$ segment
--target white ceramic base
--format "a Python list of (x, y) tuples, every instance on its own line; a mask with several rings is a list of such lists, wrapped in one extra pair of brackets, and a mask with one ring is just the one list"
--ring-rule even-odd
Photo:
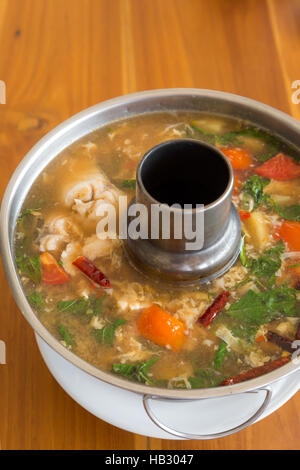
[[(175, 439), (177, 438), (160, 429), (153, 423), (146, 414), (142, 402), (142, 396), (132, 392), (126, 391), (105, 383), (89, 375), (66, 360), (45, 343), (37, 334), (36, 336), (37, 343), (45, 362), (52, 374), (64, 390), (78, 403), (84, 408), (99, 418), (111, 424), (127, 431), (147, 436), (164, 439)], [(265, 396), (263, 391), (256, 393), (250, 393), (229, 397), (183, 402), (153, 402), (152, 408), (156, 415), (160, 417), (162, 421), (180, 431), (201, 434), (209, 434), (224, 431), (240, 424), (250, 418), (261, 405)], [(298, 390), (300, 386), (300, 370), (291, 375), (271, 385), (273, 395), (270, 404), (259, 419), (263, 419), (286, 403)]]

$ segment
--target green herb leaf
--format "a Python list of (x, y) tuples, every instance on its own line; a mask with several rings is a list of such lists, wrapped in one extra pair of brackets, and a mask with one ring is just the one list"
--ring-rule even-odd
[(112, 346), (114, 340), (116, 328), (121, 325), (126, 323), (126, 320), (122, 319), (117, 319), (112, 323), (106, 324), (103, 328), (95, 330), (93, 332), (95, 337), (98, 342), (104, 344), (108, 346)]
[(213, 144), (216, 142), (216, 135), (215, 135), (204, 130), (198, 125), (197, 121), (192, 121), (190, 125), (195, 130), (201, 135), (201, 139), (198, 140), (203, 140)]
[(22, 225), (25, 219), (30, 215), (35, 215), (33, 216), (40, 215), (39, 211), (42, 209), (38, 208), (36, 209), (27, 209), (20, 213), (18, 217), (17, 221), (19, 225)]
[(262, 324), (268, 321), (269, 315), (267, 314), (265, 305), (260, 295), (256, 292), (250, 289), (243, 297), (233, 304), (226, 310), (226, 314), (227, 314), (239, 320), (243, 323), (248, 323), (258, 325)]
[(63, 324), (60, 324), (58, 330), (59, 328), (59, 332), (67, 346), (71, 346), (73, 342), (73, 336)]
[(240, 254), (240, 260), (243, 266), (246, 266), (247, 262), (247, 260), (245, 248), (245, 236), (244, 234), (241, 241)]
[(90, 301), (89, 309), (88, 309), (91, 313), (92, 316), (103, 314), (103, 308), (104, 310), (103, 302), (106, 298), (106, 294), (104, 292), (100, 298), (91, 298)]
[(112, 371), (117, 374), (125, 377), (130, 380), (136, 381), (148, 384), (153, 384), (154, 382), (149, 376), (149, 370), (152, 365), (158, 360), (158, 357), (152, 357), (149, 361), (132, 364), (128, 363), (124, 364), (120, 364), (116, 363), (112, 365)]
[(256, 336), (259, 326), (254, 325), (248, 325), (250, 324), (244, 325), (242, 324), (238, 321), (237, 321), (230, 324), (229, 328), (234, 336), (241, 339), (247, 341), (245, 342), (251, 343), (253, 342)]
[(285, 315), (290, 316), (300, 316), (300, 312), (295, 311), (296, 299), (296, 290), (285, 286), (280, 287), (272, 290), (261, 292), (256, 292), (250, 289), (243, 297), (233, 304), (227, 309), (226, 314), (239, 321), (244, 328), (253, 328), (258, 327), (263, 324)]
[(216, 353), (213, 359), (213, 367), (218, 370), (220, 370), (223, 364), (225, 358), (228, 353), (227, 346), (226, 342), (222, 340)]
[(281, 255), (284, 251), (285, 247), (283, 241), (281, 240), (272, 248), (267, 250), (261, 255), (257, 259), (253, 258), (247, 259), (246, 266), (251, 273), (260, 279), (266, 279), (266, 283), (268, 287), (272, 287), (275, 283), (275, 273), (280, 269), (281, 265)]
[(58, 302), (57, 307), (60, 312), (67, 312), (65, 311), (75, 314), (82, 314), (86, 313), (87, 307), (88, 309), (89, 302), (87, 299), (81, 298), (82, 299), (72, 300), (62, 301)]
[(273, 207), (279, 215), (281, 217), (286, 220), (300, 222), (300, 205), (283, 206), (279, 206), (273, 199), (272, 201)]
[(44, 300), (42, 294), (39, 292), (35, 291), (33, 292), (27, 296), (28, 301), (32, 307), (38, 310), (39, 310), (43, 307), (44, 303)]
[(238, 136), (238, 133), (235, 131), (231, 131), (233, 132), (228, 132), (220, 136), (217, 136), (216, 141), (221, 145), (228, 146), (229, 144), (234, 145), (241, 145), (242, 143)]
[(22, 274), (24, 274), (32, 280), (37, 284), (41, 284), (42, 270), (40, 260), (38, 255), (28, 256), (24, 254), (22, 254), (16, 258), (16, 262), (19, 270)]
[[(251, 197), (254, 201), (254, 209), (258, 208), (262, 203), (269, 209), (273, 210), (278, 213), (279, 216), (286, 220), (294, 220), (300, 222), (300, 205), (282, 206), (278, 205), (278, 203), (272, 199), (270, 195), (264, 193), (264, 187), (271, 181), (268, 179), (262, 178), (257, 175), (253, 175), (242, 185), (242, 193)], [(244, 204), (246, 201), (244, 197)]]
[(254, 208), (255, 208), (259, 207), (262, 202), (263, 202), (265, 198), (264, 191), (264, 187), (269, 184), (270, 180), (268, 179), (262, 178), (257, 175), (253, 175), (243, 184), (242, 189), (242, 193), (246, 194), (252, 198), (254, 202)]
[(279, 150), (279, 146), (277, 141), (272, 135), (268, 134), (260, 129), (251, 127), (229, 132), (217, 137), (218, 144), (225, 145), (231, 144), (234, 145), (242, 145), (243, 143), (241, 137), (250, 137), (264, 141), (268, 146), (268, 152), (264, 154), (259, 154), (255, 155), (255, 158), (260, 161), (265, 161), (269, 159), (275, 155)]
[(136, 186), (136, 180), (134, 179), (129, 179), (122, 181), (121, 186), (123, 188), (128, 188), (132, 190), (135, 190)]
[(136, 369), (137, 365), (136, 364), (124, 363), (125, 364), (118, 363), (114, 363), (112, 366), (112, 371), (115, 372), (115, 373), (131, 379), (133, 374)]
[(269, 148), (269, 152), (266, 154), (259, 155), (259, 154), (255, 156), (256, 158), (257, 159), (261, 161), (265, 161), (274, 156), (279, 150), (279, 146), (278, 142), (276, 138), (260, 129), (251, 127), (250, 127), (237, 131), (238, 135), (248, 137), (252, 137), (256, 139), (259, 139), (263, 141), (267, 144)]
[(74, 314), (85, 314), (94, 316), (103, 313), (103, 301), (105, 297), (104, 293), (101, 298), (87, 298), (89, 299), (84, 298), (62, 301), (58, 302), (57, 307), (60, 312), (68, 312)]
[(277, 150), (271, 150), (272, 151), (265, 153), (261, 154), (257, 154), (256, 153), (255, 158), (262, 163), (270, 159), (275, 156), (278, 152)]
[(242, 286), (252, 281), (251, 278), (250, 279), (249, 277), (245, 279), (236, 283), (233, 287), (233, 289), (237, 289)]
[(198, 369), (195, 371), (195, 375), (189, 378), (189, 382), (190, 382), (192, 388), (209, 388), (218, 386), (224, 379), (224, 377), (217, 371), (213, 369), (208, 368), (206, 369)]
[(297, 291), (294, 289), (286, 286), (282, 286), (273, 290), (260, 293), (262, 299), (265, 304), (270, 315), (270, 321), (274, 318), (283, 314), (287, 316), (300, 316), (300, 310), (295, 310), (296, 303), (297, 297), (296, 299)]

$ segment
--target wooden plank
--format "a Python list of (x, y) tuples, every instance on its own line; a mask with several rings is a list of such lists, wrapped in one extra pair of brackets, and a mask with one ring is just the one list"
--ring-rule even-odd
[[(291, 81), (300, 79), (298, 55), (300, 35), (298, 24), (300, 3), (296, 0), (285, 2), (278, 0), (209, 0), (73, 0), (0, 0), (0, 39), (2, 46), (0, 60), (0, 79), (5, 81), (7, 86), (7, 105), (0, 105), (0, 148), (1, 170), (0, 190), (2, 194), (11, 174), (22, 157), (42, 135), (66, 118), (86, 107), (115, 96), (145, 89), (172, 87), (193, 87), (219, 89), (251, 97), (281, 109), (299, 118), (300, 107), (291, 103)], [(299, 435), (300, 399), (299, 394), (273, 415), (236, 435), (213, 441), (178, 441), (154, 439), (128, 433), (98, 420), (71, 400), (52, 378), (39, 355), (32, 331), (18, 311), (1, 268), (0, 274), (2, 306), (0, 316), (0, 339), (7, 343), (7, 365), (0, 365), (0, 447), (4, 449), (275, 449), (300, 449)]]

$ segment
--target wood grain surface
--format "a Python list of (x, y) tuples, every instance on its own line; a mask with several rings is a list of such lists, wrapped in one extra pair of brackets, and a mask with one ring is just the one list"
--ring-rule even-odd
[[(7, 89), (7, 103), (0, 106), (0, 189), (2, 194), (11, 175), (18, 163), (30, 148), (41, 136), (63, 120), (86, 107), (115, 96), (145, 89), (176, 87), (193, 87), (223, 90), (257, 99), (282, 110), (300, 119), (300, 106), (291, 103), (292, 81), (300, 79), (299, 60), (300, 32), (300, 0), (0, 0), (0, 79), (5, 81)], [(236, 435), (213, 441), (179, 441), (152, 439), (122, 431), (94, 417), (79, 406), (62, 390), (49, 373), (40, 356), (31, 329), (18, 311), (1, 268), (0, 340), (5, 341), (7, 348), (7, 365), (0, 365), (0, 442), (3, 449), (300, 449), (300, 394), (296, 395), (276, 413)]]

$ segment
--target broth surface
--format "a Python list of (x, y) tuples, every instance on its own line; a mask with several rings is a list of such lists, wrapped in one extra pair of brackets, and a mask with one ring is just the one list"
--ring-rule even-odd
[[(42, 322), (52, 334), (75, 353), (97, 367), (143, 383), (172, 388), (198, 388), (225, 385), (228, 378), (239, 375), (238, 381), (250, 378), (239, 376), (250, 370), (259, 375), (269, 370), (261, 369), (279, 359), (290, 358), (292, 341), (297, 338), (299, 310), (300, 268), (300, 177), (298, 152), (282, 141), (246, 122), (226, 117), (186, 112), (163, 112), (145, 114), (114, 122), (95, 131), (63, 151), (38, 177), (26, 199), (15, 230), (15, 253), (21, 281), (29, 302)], [(240, 258), (225, 275), (203, 286), (181, 289), (171, 289), (141, 276), (126, 260), (119, 239), (101, 240), (96, 237), (96, 227), (100, 219), (97, 210), (108, 202), (117, 206), (118, 196), (128, 195), (128, 203), (134, 196), (136, 166), (147, 150), (162, 142), (178, 138), (193, 138), (216, 145), (231, 160), (235, 175), (233, 200), (241, 216), (244, 242)], [(87, 257), (110, 280), (111, 290), (96, 287), (72, 262), (81, 256)], [(198, 321), (217, 298), (221, 298), (225, 292), (230, 294), (221, 311), (207, 327)], [(177, 188), (166, 184), (157, 186), (161, 198), (173, 204)], [(185, 201), (204, 203), (192, 187), (180, 188)], [(180, 348), (175, 340), (177, 326), (182, 335)], [(170, 315), (175, 323), (172, 331), (165, 315)], [(211, 187), (205, 193), (211, 201)], [(175, 186), (181, 186), (180, 177)]]

